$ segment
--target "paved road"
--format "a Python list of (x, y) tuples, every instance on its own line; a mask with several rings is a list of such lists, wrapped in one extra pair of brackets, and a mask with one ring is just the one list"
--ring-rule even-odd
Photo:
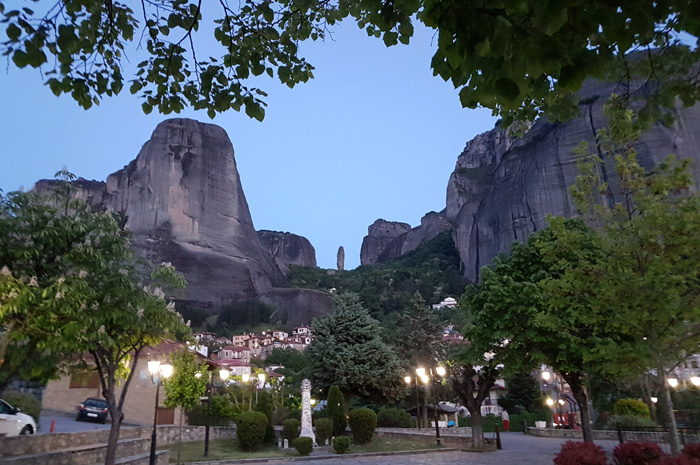
[[(492, 452), (457, 452), (429, 453), (406, 455), (336, 459), (338, 458), (309, 461), (310, 465), (418, 465), (441, 464), (488, 465), (550, 465), (554, 456), (560, 449), (564, 439), (544, 438), (529, 436), (519, 433), (502, 433), (503, 450)], [(616, 441), (596, 441), (596, 444), (603, 446), (606, 451), (611, 452), (617, 443)], [(300, 465), (298, 461), (281, 462), (275, 461), (274, 465)]]
[(108, 429), (111, 427), (110, 423), (102, 424), (94, 422), (76, 421), (74, 416), (60, 413), (43, 410), (40, 416), (39, 428), (37, 434), (46, 434), (50, 433), (51, 424), (54, 420), (54, 433), (61, 433), (85, 431), (99, 429)]

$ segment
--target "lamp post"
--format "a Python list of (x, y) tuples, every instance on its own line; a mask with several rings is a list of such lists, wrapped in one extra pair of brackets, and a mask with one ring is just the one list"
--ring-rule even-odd
[(547, 400), (547, 406), (553, 407), (555, 418), (558, 416), (560, 426), (563, 426), (562, 415), (560, 408), (564, 403), (563, 399), (560, 398), (559, 393), (559, 386), (555, 375), (554, 375), (548, 371), (542, 371), (541, 374), (542, 379), (547, 383), (551, 379), (555, 389), (554, 394), (555, 392), (556, 401), (549, 398)]
[[(203, 456), (208, 458), (209, 450), (210, 430), (210, 426), (211, 420), (210, 413), (211, 397), (213, 389), (213, 381), (214, 375), (212, 374), (209, 378), (207, 385), (207, 419), (205, 429), (205, 437), (204, 452)], [(224, 383), (230, 375), (230, 371), (227, 369), (219, 369), (219, 377)], [(202, 375), (198, 373), (200, 376)]]
[(173, 370), (173, 366), (169, 364), (161, 364), (161, 362), (157, 360), (150, 360), (148, 363), (148, 370), (151, 375), (152, 382), (156, 384), (156, 391), (154, 415), (153, 429), (151, 439), (151, 446), (149, 463), (152, 465), (156, 465), (156, 453), (157, 431), (157, 419), (159, 399), (159, 390), (162, 383), (162, 379), (166, 379), (172, 375)]
[[(419, 396), (418, 383), (418, 379), (416, 376), (415, 380), (416, 396), (416, 427), (420, 429), (420, 407)], [(405, 383), (410, 386), (412, 380), (411, 376), (405, 376), (404, 379)]]
[(437, 376), (444, 377), (446, 373), (446, 369), (442, 366), (437, 366), (434, 372), (432, 367), (428, 369), (429, 373), (428, 375), (425, 368), (419, 367), (415, 370), (417, 376), (416, 381), (420, 378), (423, 383), (426, 387), (430, 387), (429, 383), (432, 381), (433, 405), (436, 436), (436, 442), (438, 447), (441, 446), (441, 441), (439, 427), (439, 417), (437, 411), (437, 402), (435, 380)]

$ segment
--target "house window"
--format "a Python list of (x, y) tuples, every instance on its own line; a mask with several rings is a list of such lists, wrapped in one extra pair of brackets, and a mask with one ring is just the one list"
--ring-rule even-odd
[(100, 384), (98, 374), (96, 371), (94, 371), (87, 373), (71, 373), (70, 380), (69, 389), (97, 389)]

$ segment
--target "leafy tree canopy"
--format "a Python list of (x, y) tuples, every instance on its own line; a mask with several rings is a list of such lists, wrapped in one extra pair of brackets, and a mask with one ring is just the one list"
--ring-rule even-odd
[[(6, 1), (0, 2), (0, 21), (6, 25), (1, 50), (19, 68), (40, 68), (53, 94), (70, 94), (84, 109), (99, 103), (102, 98), (118, 94), (126, 87), (141, 98), (144, 112), (177, 113), (186, 106), (206, 110), (210, 117), (229, 109), (244, 110), (250, 117), (263, 120), (265, 92), (252, 84), (257, 76), (270, 76), (291, 87), (313, 77), (313, 66), (299, 54), (299, 41), (327, 39), (332, 24), (350, 17), (371, 36), (381, 38), (387, 46), (409, 43), (416, 20), (437, 32), (437, 50), (431, 62), (433, 72), (458, 89), (463, 107), (484, 106), (512, 121), (513, 117), (531, 119), (544, 112), (556, 118), (570, 117), (576, 109), (576, 92), (586, 77), (617, 80), (656, 80), (666, 98), (679, 96), (686, 105), (698, 100), (700, 87), (689, 67), (698, 61), (698, 51), (681, 44), (680, 33), (700, 37), (700, 7), (694, 0), (640, 1), (561, 1), (517, 0), (448, 2), (436, 0), (344, 0), (293, 2), (286, 0), (219, 1), (214, 5), (197, 0), (114, 1), (36, 0), (19, 9)], [(644, 60), (628, 60), (629, 53), (645, 50)], [(219, 49), (211, 50), (211, 35)], [(127, 55), (136, 67), (126, 66)], [(652, 48), (661, 48), (663, 53), (651, 53)]]
[(312, 324), (314, 339), (306, 351), (311, 362), (314, 386), (325, 390), (336, 384), (345, 396), (357, 396), (390, 399), (396, 397), (401, 390), (401, 376), (398, 360), (390, 346), (383, 342), (380, 336), (380, 326), (361, 305), (359, 295), (346, 293), (333, 296), (335, 307), (334, 313), (326, 317), (314, 320)]

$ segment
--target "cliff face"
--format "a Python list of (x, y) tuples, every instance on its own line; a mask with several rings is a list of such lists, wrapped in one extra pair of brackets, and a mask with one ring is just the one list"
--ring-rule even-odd
[(373, 224), (368, 227), (368, 234), (363, 240), (360, 255), (362, 265), (369, 265), (379, 263), (380, 254), (398, 237), (406, 234), (411, 228), (409, 224), (398, 222), (387, 221), (382, 219), (377, 219)]
[[(581, 91), (581, 99), (580, 116), (565, 123), (552, 123), (542, 120), (535, 123), (522, 139), (513, 139), (497, 128), (481, 135), (470, 141), (458, 159), (455, 170), (450, 177), (447, 190), (447, 216), (454, 226), (454, 239), (464, 266), (465, 276), (476, 281), (481, 267), (488, 264), (500, 252), (508, 252), (514, 240), (525, 241), (533, 232), (546, 227), (546, 217), (550, 214), (568, 217), (576, 215), (577, 211), (568, 190), (578, 174), (574, 149), (584, 140), (593, 148), (598, 131), (606, 126), (602, 107), (615, 86), (598, 83), (587, 83)], [(691, 158), (694, 162), (691, 169), (696, 180), (700, 179), (700, 105), (685, 109), (680, 109), (673, 127), (654, 126), (641, 137), (636, 146), (640, 163), (648, 169), (662, 161), (672, 152), (679, 158)], [(616, 193), (616, 186), (611, 172), (602, 175), (611, 182), (612, 191)]]
[[(154, 263), (170, 262), (184, 275), (190, 284), (185, 292), (185, 299), (206, 308), (216, 309), (231, 299), (255, 297), (285, 282), (285, 276), (261, 242), (254, 228), (237, 169), (232, 145), (225, 131), (220, 127), (187, 119), (171, 119), (159, 124), (134, 161), (124, 168), (110, 175), (105, 183), (83, 180), (76, 182), (80, 196), (96, 208), (109, 209), (122, 215), (126, 226), (133, 234), (135, 248), (139, 254)], [(47, 183), (39, 182), (35, 188), (41, 190)]]
[[(477, 136), (466, 144), (448, 181), (445, 210), (439, 214), (431, 212), (420, 221), (422, 225), (407, 231), (405, 223), (391, 223), (379, 220), (373, 224), (364, 240), (361, 255), (363, 264), (381, 263), (404, 254), (442, 230), (453, 228), (453, 238), (463, 264), (465, 276), (473, 281), (478, 279), (480, 267), (489, 264), (498, 253), (510, 251), (513, 241), (525, 241), (533, 232), (546, 227), (548, 214), (570, 217), (578, 213), (568, 190), (578, 174), (574, 150), (584, 140), (593, 149), (598, 132), (607, 126), (602, 107), (611, 93), (624, 91), (615, 85), (591, 81), (584, 84), (581, 94), (580, 116), (565, 123), (556, 123), (540, 120), (533, 124), (521, 138), (513, 137), (498, 127)], [(700, 104), (690, 108), (679, 108), (673, 127), (655, 125), (641, 137), (636, 146), (640, 163), (648, 169), (665, 160), (669, 154), (694, 160), (691, 168), (697, 185), (700, 178)], [(603, 177), (609, 181), (613, 192), (619, 192), (613, 173), (602, 172)]]
[(279, 259), (286, 265), (294, 265), (312, 267), (317, 267), (315, 250), (311, 243), (304, 237), (287, 232), (282, 232), (263, 230), (259, 230), (258, 236), (262, 245), (275, 259)]

